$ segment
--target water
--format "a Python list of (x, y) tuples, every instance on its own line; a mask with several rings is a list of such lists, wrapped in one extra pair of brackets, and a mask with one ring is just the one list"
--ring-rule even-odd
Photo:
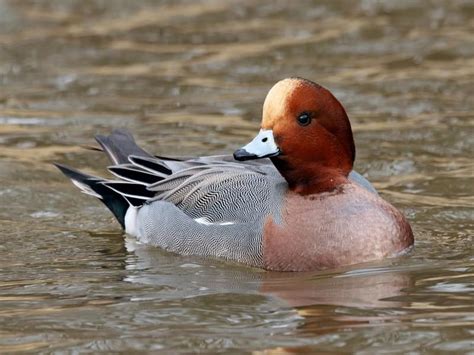
[[(228, 350), (251, 351), (397, 353), (447, 352), (460, 353), (474, 352), (473, 154), (474, 82), (474, 4), (469, 1), (302, 1), (290, 4), (286, 1), (160, 1), (0, 1), (0, 352), (123, 351), (214, 352)], [(292, 274), (269, 273), (217, 261), (172, 255), (157, 249), (138, 246), (123, 236), (116, 222), (100, 203), (79, 193), (50, 163), (61, 162), (97, 174), (104, 174), (105, 157), (79, 147), (93, 144), (93, 134), (109, 132), (113, 127), (128, 127), (147, 150), (163, 154), (201, 155), (228, 152), (248, 141), (257, 131), (264, 95), (277, 80), (289, 76), (304, 76), (329, 88), (344, 103), (353, 124), (357, 148), (357, 170), (367, 176), (387, 199), (407, 214), (416, 235), (416, 247), (411, 256), (323, 272)]]

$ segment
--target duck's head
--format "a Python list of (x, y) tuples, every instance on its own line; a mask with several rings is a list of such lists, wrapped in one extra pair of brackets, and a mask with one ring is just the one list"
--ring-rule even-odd
[(350, 122), (342, 105), (328, 90), (309, 80), (298, 78), (290, 78), (279, 81), (271, 88), (264, 102), (261, 129), (258, 135), (248, 144), (234, 153), (234, 159), (239, 160), (245, 160), (265, 158), (269, 157), (288, 183), (291, 190), (304, 195), (333, 190), (347, 181), (347, 177), (352, 169), (355, 156), (355, 149)]

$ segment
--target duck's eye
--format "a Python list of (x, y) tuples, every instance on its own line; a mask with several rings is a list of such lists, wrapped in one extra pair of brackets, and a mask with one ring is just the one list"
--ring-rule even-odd
[(304, 126), (308, 125), (311, 121), (311, 116), (309, 113), (305, 112), (302, 112), (297, 118), (298, 123), (302, 126)]

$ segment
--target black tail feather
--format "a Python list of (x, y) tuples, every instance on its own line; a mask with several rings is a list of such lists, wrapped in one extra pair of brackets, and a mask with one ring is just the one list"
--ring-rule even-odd
[(74, 184), (80, 188), (82, 192), (99, 198), (110, 210), (124, 229), (125, 229), (125, 215), (131, 204), (126, 198), (116, 191), (106, 186), (103, 179), (85, 174), (79, 171), (60, 164), (54, 164), (62, 173), (72, 180)]
[(163, 178), (147, 171), (134, 167), (131, 163), (130, 165), (126, 165), (112, 166), (108, 167), (108, 170), (120, 178), (128, 181), (135, 182), (147, 185), (155, 183), (163, 179)]
[[(121, 225), (125, 230), (125, 215), (130, 206), (137, 207), (143, 205), (145, 201), (153, 197), (155, 193), (147, 189), (148, 185), (159, 181), (173, 172), (164, 163), (158, 162), (155, 157), (139, 147), (130, 133), (123, 129), (116, 129), (109, 136), (97, 135), (96, 139), (101, 148), (87, 147), (91, 149), (104, 151), (116, 166), (109, 167), (110, 172), (127, 181), (112, 181), (85, 174), (79, 171), (60, 164), (55, 164), (81, 191), (99, 199), (109, 208)], [(131, 165), (132, 157), (142, 164)]]
[(95, 138), (109, 158), (114, 164), (120, 164), (129, 163), (128, 158), (130, 155), (134, 155), (142, 157), (154, 157), (148, 153), (137, 145), (133, 137), (129, 132), (124, 129), (115, 129), (110, 135), (106, 136), (101, 135), (97, 135)]
[(129, 155), (128, 159), (131, 163), (149, 171), (160, 174), (168, 175), (172, 174), (172, 170), (167, 167), (165, 162), (159, 161), (153, 157), (151, 159), (147, 157), (133, 155)]
[(101, 183), (118, 192), (128, 198), (128, 196), (140, 199), (147, 200), (153, 197), (155, 194), (154, 192), (147, 189), (147, 186), (139, 183), (134, 183), (122, 181), (109, 181)]

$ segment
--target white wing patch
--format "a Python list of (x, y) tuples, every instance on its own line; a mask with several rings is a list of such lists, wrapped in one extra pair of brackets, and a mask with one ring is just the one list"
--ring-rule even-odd
[(221, 226), (226, 225), (232, 225), (236, 223), (231, 221), (227, 222), (211, 222), (205, 217), (200, 217), (193, 220), (200, 224), (207, 225), (217, 225)]

